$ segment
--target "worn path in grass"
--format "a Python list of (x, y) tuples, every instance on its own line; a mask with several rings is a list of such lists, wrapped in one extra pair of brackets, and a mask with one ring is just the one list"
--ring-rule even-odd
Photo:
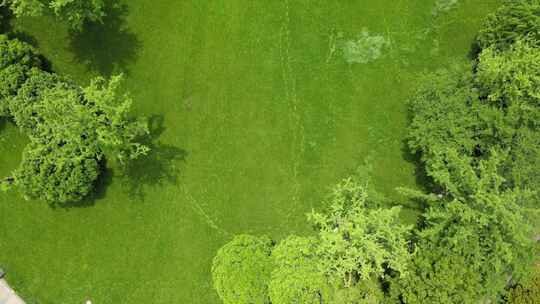
[[(443, 67), (455, 60), (464, 60), (480, 21), (499, 1), (483, 0), (460, 1), (452, 11), (436, 10), (436, 1), (419, 0), (328, 1), (304, 0), (255, 1), (225, 0), (206, 1), (130, 0), (129, 4), (112, 9), (103, 26), (93, 25), (80, 34), (67, 34), (64, 25), (47, 18), (18, 20), (13, 24), (20, 37), (37, 45), (58, 72), (70, 74), (83, 83), (93, 75), (123, 72), (127, 75), (126, 86), (133, 96), (136, 112), (150, 118), (152, 132), (150, 157), (137, 163), (125, 178), (113, 165), (101, 181), (95, 199), (67, 208), (52, 208), (41, 202), (23, 200), (15, 193), (0, 194), (0, 264), (10, 272), (10, 282), (29, 303), (83, 303), (87, 298), (96, 303), (219, 303), (211, 287), (210, 268), (213, 253), (236, 233), (268, 234), (278, 239), (289, 233), (309, 233), (304, 214), (319, 205), (327, 187), (353, 172), (369, 156), (377, 187), (389, 196), (398, 198), (393, 189), (398, 186), (415, 186), (415, 165), (409, 161), (403, 145), (406, 122), (405, 100), (415, 85), (415, 74)], [(340, 47), (347, 41), (356, 41), (363, 29), (388, 41), (379, 58), (365, 64), (347, 64)], [(17, 165), (25, 140), (9, 122), (0, 121), (0, 175), (5, 175)], [(404, 210), (404, 221), (414, 221), (414, 210)]]

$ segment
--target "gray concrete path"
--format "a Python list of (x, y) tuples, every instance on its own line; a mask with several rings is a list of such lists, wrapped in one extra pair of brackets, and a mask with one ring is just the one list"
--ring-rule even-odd
[(25, 304), (25, 302), (18, 296), (16, 294), (13, 289), (11, 289), (5, 279), (0, 279), (0, 304)]

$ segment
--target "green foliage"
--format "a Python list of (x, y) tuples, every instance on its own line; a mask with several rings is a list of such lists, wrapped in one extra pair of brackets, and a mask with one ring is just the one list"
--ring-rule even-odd
[[(85, 106), (80, 103), (81, 96), (77, 86), (72, 82), (55, 74), (33, 69), (28, 78), (18, 91), (16, 96), (11, 99), (9, 105), (9, 111), (19, 128), (33, 140), (39, 141), (41, 138), (45, 142), (49, 139), (54, 138), (58, 139), (67, 137), (66, 133), (76, 133), (74, 129), (64, 130), (65, 125), (77, 121), (76, 115), (81, 115)], [(52, 121), (58, 119), (58, 123), (47, 124), (48, 119)], [(72, 113), (76, 114), (74, 116), (70, 115)]]
[(18, 186), (25, 195), (32, 198), (41, 198), (50, 202), (61, 203), (78, 201), (90, 193), (99, 174), (99, 164), (106, 155), (109, 159), (116, 159), (123, 164), (146, 153), (148, 148), (138, 143), (137, 139), (149, 133), (144, 120), (134, 120), (130, 118), (129, 112), (132, 101), (128, 96), (119, 93), (122, 76), (114, 76), (108, 81), (102, 78), (95, 78), (87, 88), (82, 88), (69, 79), (39, 69), (40, 61), (32, 48), (25, 43), (0, 37), (0, 102), (2, 114), (13, 118), (18, 127), (29, 137), (30, 143), (23, 153), (23, 161), (11, 177), (2, 180), (2, 189)]
[(527, 41), (519, 40), (505, 51), (499, 51), (494, 48), (488, 48), (480, 54), (477, 68), (476, 79), (477, 87), (487, 101), (494, 107), (500, 110), (490, 115), (489, 126), (491, 132), (497, 136), (491, 139), (504, 149), (509, 149), (511, 163), (506, 164), (507, 178), (517, 187), (536, 189), (540, 187), (540, 75), (540, 49), (534, 47)]
[[(469, 190), (459, 186), (464, 177), (452, 173), (454, 166), (450, 163), (452, 158), (461, 162), (467, 161), (472, 162), (475, 157), (484, 155), (491, 147), (491, 143), (496, 141), (490, 139), (491, 133), (482, 117), (485, 116), (489, 117), (492, 109), (481, 104), (478, 90), (472, 86), (473, 77), (463, 66), (455, 66), (451, 69), (431, 74), (421, 79), (419, 88), (410, 103), (410, 111), (413, 115), (409, 128), (409, 136), (408, 145), (412, 152), (421, 154), (422, 160), (425, 164), (427, 174), (434, 179), (436, 183), (442, 187), (444, 191), (456, 192)], [(456, 153), (459, 157), (455, 157)]]
[[(532, 262), (534, 251), (531, 238), (532, 226), (538, 215), (538, 196), (532, 191), (539, 188), (540, 156), (540, 117), (539, 66), (540, 52), (533, 38), (521, 39), (524, 34), (517, 31), (515, 36), (508, 35), (493, 43), (483, 45), (484, 49), (479, 55), (474, 69), (460, 67), (428, 76), (411, 102), (412, 121), (410, 127), (409, 147), (415, 152), (421, 153), (428, 175), (434, 179), (442, 191), (439, 203), (430, 196), (420, 197), (433, 205), (426, 213), (423, 230), (419, 234), (418, 255), (414, 260), (414, 274), (392, 288), (405, 303), (471, 303), (499, 298), (511, 278), (516, 279), (522, 277)], [(524, 1), (521, 5), (535, 6), (538, 2)], [(504, 7), (500, 12), (509, 13)]]
[(540, 304), (540, 265), (536, 265), (533, 269), (530, 275), (524, 279), (510, 290), (507, 295), (507, 303), (512, 304)]
[(8, 106), (10, 99), (16, 95), (19, 88), (27, 79), (32, 68), (39, 68), (41, 64), (40, 60), (35, 51), (30, 45), (15, 39), (9, 39), (4, 35), (0, 35), (0, 116), (9, 116)]
[(267, 237), (256, 237), (248, 235), (236, 235), (232, 241), (228, 243), (219, 250), (213, 260), (212, 273), (214, 285), (220, 297), (225, 304), (234, 304), (269, 303), (268, 286), (272, 269), (272, 262), (271, 255), (273, 246), (273, 242)]
[(272, 303), (380, 303), (384, 297), (383, 286), (389, 277), (406, 276), (408, 264), (413, 255), (409, 252), (408, 239), (410, 228), (399, 223), (400, 208), (383, 208), (381, 203), (383, 199), (365, 184), (361, 183), (358, 178), (348, 178), (334, 187), (327, 201), (328, 209), (325, 213), (312, 212), (309, 216), (310, 221), (314, 224), (318, 232), (317, 237), (310, 238), (290, 237), (278, 245), (273, 253), (276, 266), (272, 274), (270, 285), (270, 292)]
[(519, 105), (521, 112), (516, 114), (528, 114), (536, 109), (530, 109), (530, 107), (540, 107), (540, 73), (539, 69), (540, 65), (540, 50), (532, 45), (529, 40), (519, 40), (503, 51), (501, 51), (493, 47), (486, 48), (479, 56), (475, 80), (482, 95), (489, 101), (495, 103), (497, 107), (502, 108), (507, 111), (512, 110), (512, 106)]
[(101, 21), (105, 14), (104, 12), (105, 0), (4, 0), (2, 5), (8, 5), (16, 16), (40, 16), (50, 11), (59, 18), (66, 20), (73, 29), (80, 30), (86, 21), (90, 21), (94, 22)]
[(275, 263), (275, 267), (271, 275), (271, 280), (269, 286), (270, 299), (272, 304), (297, 304), (324, 303), (331, 293), (332, 287), (320, 267), (321, 262), (316, 253), (317, 251), (318, 241), (314, 238), (308, 238), (291, 236), (277, 245), (272, 254)]
[(516, 278), (522, 277), (530, 266), (535, 253), (534, 243), (531, 239), (532, 227), (526, 219), (527, 209), (522, 206), (521, 201), (530, 199), (530, 193), (512, 189), (506, 189), (503, 185), (505, 181), (498, 173), (503, 156), (494, 152), (489, 159), (480, 161), (477, 170), (465, 162), (456, 167), (455, 174), (468, 177), (464, 179), (464, 187), (469, 188), (471, 193), (450, 193), (438, 204), (430, 208), (425, 215), (426, 228), (419, 233), (420, 242), (418, 246), (419, 256), (415, 258), (413, 275), (406, 277), (400, 286), (401, 296), (406, 303), (472, 303), (485, 299), (496, 299), (505, 288), (509, 276)]
[(21, 88), (18, 94), (10, 104), (10, 110), (18, 126), (30, 137), (32, 147), (25, 150), (22, 165), (14, 172), (12, 184), (19, 186), (25, 195), (35, 198), (39, 197), (51, 202), (63, 203), (80, 200), (90, 192), (99, 173), (98, 162), (102, 160), (107, 151), (112, 151), (109, 156), (122, 162), (139, 157), (147, 152), (148, 148), (134, 141), (148, 132), (144, 121), (131, 121), (128, 116), (131, 100), (124, 96), (119, 97), (117, 91), (121, 77), (114, 77), (108, 82), (100, 78), (94, 80), (88, 88), (82, 89), (71, 82), (49, 73), (36, 71)]
[(412, 255), (409, 251), (408, 239), (410, 228), (399, 223), (400, 208), (384, 209), (381, 203), (383, 198), (356, 178), (348, 178), (334, 187), (327, 202), (328, 210), (324, 213), (312, 212), (308, 217), (315, 226), (318, 233), (316, 237), (305, 237), (291, 236), (278, 244), (272, 252), (273, 266), (269, 282), (264, 274), (268, 265), (266, 256), (270, 249), (261, 252), (254, 249), (271, 242), (267, 239), (262, 240), (249, 236), (239, 236), (219, 250), (214, 262), (214, 285), (225, 303), (264, 303), (260, 301), (247, 301), (258, 295), (264, 295), (267, 284), (271, 303), (275, 304), (284, 303), (379, 303), (385, 296), (383, 286), (389, 277), (405, 276)]
[(492, 46), (499, 49), (505, 49), (521, 38), (528, 37), (536, 47), (540, 45), (540, 0), (506, 0), (504, 5), (499, 8), (496, 12), (488, 16), (483, 27), (479, 32), (477, 39), (479, 46), (483, 49)]
[(98, 177), (100, 170), (99, 166), (94, 154), (79, 150), (77, 145), (53, 142), (46, 144), (30, 143), (23, 152), (23, 159), (21, 164), (15, 175), (15, 183), (23, 192), (27, 197), (40, 198), (50, 202), (68, 202), (79, 201), (90, 193), (94, 186), (94, 182)]
[(149, 148), (137, 142), (137, 139), (148, 134), (148, 128), (146, 120), (142, 119), (135, 120), (131, 118), (130, 113), (132, 99), (128, 96), (119, 94), (120, 87), (123, 79), (123, 75), (117, 75), (108, 80), (101, 77), (95, 78), (91, 83), (89, 87), (83, 89), (82, 93), (84, 97), (84, 104), (88, 110), (90, 118), (84, 125), (92, 130), (101, 150), (106, 154), (118, 160), (122, 163), (135, 159), (147, 153)]
[[(473, 256), (466, 256), (440, 248), (438, 244), (427, 241), (419, 243), (417, 249), (418, 253), (410, 266), (411, 270), (410, 275), (403, 279), (399, 280), (393, 280), (391, 286), (391, 291), (392, 297), (396, 303), (414, 303), (423, 304), (438, 303), (443, 304), (466, 303), (477, 303), (480, 296), (477, 294), (483, 290), (481, 273), (478, 273), (476, 268), (471, 266), (469, 261), (477, 257), (473, 252)], [(469, 244), (461, 244), (465, 247)]]
[(368, 281), (374, 279), (382, 279), (389, 270), (401, 275), (405, 275), (408, 262), (411, 258), (408, 246), (408, 235), (411, 228), (400, 224), (399, 218), (400, 208), (381, 208), (380, 203), (372, 198), (368, 197), (366, 186), (361, 185), (359, 181), (348, 177), (334, 188), (328, 201), (329, 209), (327, 213), (311, 213), (310, 218), (319, 231), (319, 245), (316, 252), (320, 258), (320, 266), (328, 277), (341, 278), (345, 287), (351, 287), (361, 281)]
[(538, 91), (540, 77), (540, 50), (531, 46), (527, 41), (519, 41), (503, 52), (489, 47), (479, 55), (475, 74), (462, 67), (437, 73), (426, 78), (411, 103), (411, 113), (414, 113), (410, 127), (409, 147), (415, 152), (420, 152), (429, 175), (446, 190), (453, 192), (459, 191), (471, 192), (460, 185), (466, 176), (452, 175), (453, 166), (451, 158), (460, 162), (468, 161), (473, 165), (487, 156), (492, 149), (507, 151), (509, 155), (501, 169), (509, 187), (536, 189), (540, 186), (540, 137), (538, 133), (540, 129), (540, 95)]

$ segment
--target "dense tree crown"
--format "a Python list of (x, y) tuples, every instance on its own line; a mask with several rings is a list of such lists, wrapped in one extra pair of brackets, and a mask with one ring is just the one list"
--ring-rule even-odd
[(492, 46), (500, 49), (504, 49), (511, 45), (517, 40), (526, 37), (530, 38), (536, 46), (539, 46), (540, 40), (540, 0), (505, 0), (505, 5), (501, 6), (495, 13), (488, 16), (484, 25), (479, 32), (477, 41), (481, 48), (486, 48)]
[[(318, 232), (316, 237), (291, 236), (274, 246), (270, 246), (271, 242), (267, 239), (241, 235), (236, 237), (219, 251), (214, 260), (213, 269), (214, 284), (220, 296), (225, 303), (269, 303), (278, 304), (301, 303), (352, 303), (378, 303), (383, 297), (381, 288), (389, 279), (407, 275), (407, 266), (413, 255), (409, 249), (408, 236), (412, 228), (399, 224), (399, 207), (387, 208), (383, 207), (379, 196), (370, 197), (366, 186), (357, 178), (348, 178), (334, 187), (326, 203), (327, 209), (324, 213), (313, 212), (308, 216)], [(252, 301), (262, 297), (265, 301)]]
[(79, 29), (83, 26), (84, 22), (91, 21), (101, 21), (105, 14), (104, 12), (105, 0), (3, 0), (2, 4), (8, 6), (16, 16), (40, 16), (50, 11), (55, 15), (60, 18), (67, 21), (72, 28)]
[(238, 235), (230, 242), (219, 250), (213, 261), (212, 270), (214, 285), (220, 297), (225, 304), (258, 303), (269, 303), (268, 290), (268, 285), (272, 268), (272, 264), (271, 255), (274, 243), (267, 237), (258, 237), (247, 235)]
[(18, 90), (25, 82), (27, 80), (32, 69), (41, 67), (41, 61), (33, 47), (27, 44), (17, 40), (10, 40), (6, 35), (0, 35), (0, 116), (9, 116), (9, 104), (11, 99), (16, 95)]
[(3, 188), (17, 187), (29, 198), (41, 198), (49, 202), (62, 203), (79, 201), (91, 192), (100, 173), (100, 164), (105, 156), (123, 163), (145, 154), (148, 148), (135, 141), (148, 132), (145, 122), (141, 120), (133, 120), (128, 116), (132, 99), (118, 93), (122, 76), (114, 76), (109, 81), (99, 77), (93, 80), (88, 87), (82, 88), (67, 78), (41, 70), (39, 58), (31, 47), (17, 40), (9, 40), (4, 35), (0, 39), (0, 80), (4, 80), (0, 85), (0, 115), (12, 118), (16, 124), (29, 138), (30, 142), (24, 151), (21, 166), (1, 182)]
[(426, 206), (416, 229), (400, 224), (399, 208), (384, 208), (384, 201), (377, 195), (372, 195), (363, 179), (351, 178), (337, 185), (330, 196), (325, 213), (312, 212), (309, 216), (318, 233), (310, 238), (294, 236), (285, 239), (272, 248), (273, 269), (267, 285), (270, 303), (433, 303), (444, 304), (467, 303), (540, 303), (538, 279), (538, 270), (532, 271), (539, 252), (536, 244), (540, 205), (540, 57), (540, 0), (510, 1), (489, 17), (478, 35), (479, 54), (470, 65), (454, 66), (425, 76), (410, 102), (411, 119), (408, 140), (409, 149), (420, 156), (428, 178), (432, 180), (429, 193), (408, 189), (400, 189), (403, 195)]

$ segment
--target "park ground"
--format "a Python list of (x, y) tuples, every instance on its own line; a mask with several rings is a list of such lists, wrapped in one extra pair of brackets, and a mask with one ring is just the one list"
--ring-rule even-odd
[[(217, 249), (237, 233), (267, 234), (278, 240), (286, 235), (311, 233), (304, 214), (319, 207), (329, 187), (368, 161), (377, 189), (398, 203), (401, 199), (394, 189), (399, 186), (421, 187), (422, 179), (414, 159), (405, 148), (407, 118), (406, 101), (415, 87), (418, 74), (468, 60), (471, 44), (483, 18), (499, 4), (499, 0), (462, 0), (450, 11), (436, 11), (436, 0), (371, 0), (367, 1), (281, 0), (271, 1), (217, 0), (213, 1), (131, 0), (110, 9), (103, 25), (91, 25), (80, 33), (69, 33), (63, 23), (50, 18), (12, 20), (12, 28), (18, 37), (37, 46), (55, 71), (69, 75), (85, 85), (92, 76), (126, 73), (126, 89), (133, 96), (135, 113), (148, 117), (152, 134), (147, 141), (153, 152), (124, 173), (110, 163), (94, 197), (81, 204), (54, 208), (39, 201), (25, 201), (15, 192), (0, 193), (0, 265), (9, 271), (9, 282), (30, 303), (82, 303), (89, 298), (95, 303), (220, 303), (210, 281), (211, 260)], [(343, 42), (356, 39), (365, 30), (390, 42), (379, 57), (365, 64), (348, 63), (340, 50)], [(26, 140), (9, 121), (0, 121), (0, 176), (5, 176), (18, 165)], [(403, 221), (415, 222), (414, 205), (403, 209)]]

